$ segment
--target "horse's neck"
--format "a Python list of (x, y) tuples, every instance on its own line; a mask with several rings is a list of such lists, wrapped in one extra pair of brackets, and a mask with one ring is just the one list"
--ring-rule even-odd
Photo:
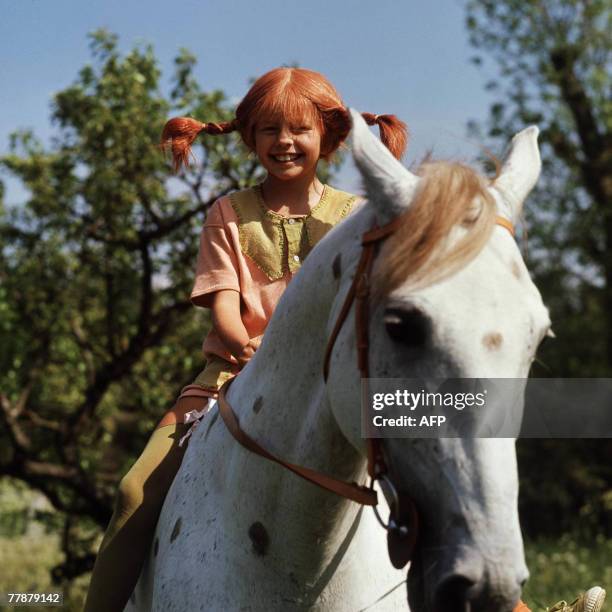
[[(274, 452), (295, 463), (303, 462), (316, 469), (327, 470), (335, 468), (342, 448), (347, 446), (347, 454), (351, 454), (348, 443), (341, 433), (330, 410), (323, 375), (323, 360), (327, 338), (327, 323), (336, 288), (326, 286), (321, 274), (311, 268), (290, 284), (277, 309), (256, 356), (232, 384), (228, 398), (238, 413), (242, 427), (257, 439), (269, 441)], [(359, 459), (355, 454), (353, 463)], [(344, 466), (351, 472), (354, 468)]]
[[(248, 366), (233, 383), (228, 397), (241, 406), (241, 422), (252, 434), (260, 434), (269, 440), (273, 440), (276, 450), (290, 452), (292, 457), (325, 463), (330, 460), (331, 452), (317, 456), (309, 445), (299, 445), (300, 437), (316, 435), (317, 438), (338, 437), (339, 430), (330, 412), (323, 374), (323, 361), (329, 334), (351, 278), (350, 268), (357, 260), (355, 249), (364, 224), (372, 223), (369, 216), (356, 213), (334, 230), (332, 240), (325, 240), (314, 249), (298, 275), (289, 285), (277, 307), (258, 351)], [(338, 271), (333, 271), (338, 265), (342, 266), (346, 285), (339, 288)], [(337, 438), (337, 444), (349, 445), (344, 438)], [(347, 242), (351, 245), (346, 252), (340, 252)]]
[[(274, 454), (294, 463), (301, 464), (346, 480), (361, 480), (364, 473), (364, 461), (343, 436), (330, 410), (322, 370), (330, 313), (337, 291), (332, 274), (332, 259), (313, 251), (300, 274), (288, 287), (265, 334), (264, 340), (255, 357), (233, 383), (228, 394), (228, 399), (238, 416), (242, 428)], [(275, 523), (288, 541), (287, 554), (300, 554), (300, 547), (310, 548), (305, 551), (307, 573), (329, 565), (342, 548), (342, 544), (357, 520), (358, 506), (303, 480), (286, 470), (245, 451), (232, 438), (227, 447), (233, 468), (228, 475), (234, 490), (242, 492), (241, 487), (259, 483), (257, 498), (249, 501), (274, 517)], [(327, 543), (325, 547), (312, 548), (313, 539)]]

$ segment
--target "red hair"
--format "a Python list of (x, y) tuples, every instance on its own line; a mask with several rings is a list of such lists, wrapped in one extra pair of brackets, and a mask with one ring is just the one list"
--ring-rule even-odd
[[(306, 118), (315, 120), (321, 132), (321, 157), (328, 158), (339, 148), (349, 134), (351, 126), (349, 113), (333, 85), (320, 73), (306, 69), (281, 67), (274, 69), (257, 79), (236, 109), (236, 117), (232, 122), (218, 123), (203, 123), (194, 119), (184, 117), (171, 119), (166, 123), (162, 135), (162, 147), (171, 148), (176, 172), (183, 165), (188, 165), (191, 146), (200, 132), (215, 135), (228, 133), (237, 130), (247, 147), (254, 149), (254, 129), (258, 120), (280, 117), (292, 123), (300, 124)], [(407, 126), (394, 115), (377, 115), (363, 112), (363, 117), (369, 125), (378, 124), (382, 141), (397, 159), (403, 155), (407, 141)]]

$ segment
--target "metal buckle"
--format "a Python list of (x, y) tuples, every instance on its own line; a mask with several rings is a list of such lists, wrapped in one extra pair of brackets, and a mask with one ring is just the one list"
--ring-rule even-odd
[(371, 478), (370, 487), (372, 490), (374, 487), (374, 483), (378, 481), (384, 496), (389, 506), (390, 512), (389, 519), (386, 524), (380, 515), (377, 506), (373, 506), (374, 513), (378, 521), (383, 528), (388, 531), (396, 531), (400, 537), (404, 537), (408, 535), (408, 526), (397, 523), (394, 516), (399, 510), (399, 498), (396, 489), (386, 474), (379, 474)]

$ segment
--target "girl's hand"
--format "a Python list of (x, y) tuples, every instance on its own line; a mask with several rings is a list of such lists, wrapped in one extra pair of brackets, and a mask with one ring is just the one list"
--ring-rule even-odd
[(249, 340), (249, 342), (243, 347), (239, 353), (235, 355), (241, 369), (245, 366), (255, 353), (257, 347), (253, 341), (254, 340)]

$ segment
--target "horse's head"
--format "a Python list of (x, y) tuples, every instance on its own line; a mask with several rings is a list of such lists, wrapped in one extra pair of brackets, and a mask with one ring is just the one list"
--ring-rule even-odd
[[(417, 177), (402, 166), (367, 128), (360, 116), (353, 112), (353, 152), (369, 197), (361, 214), (382, 225), (401, 215), (404, 221), (378, 252), (371, 277), (375, 293), (369, 323), (370, 348), (369, 357), (371, 378), (526, 378), (538, 345), (550, 329), (550, 319), (509, 230), (495, 223), (497, 215), (517, 222), (524, 201), (541, 172), (536, 128), (531, 126), (517, 135), (498, 177), (490, 184), (470, 169), (454, 163), (428, 164)], [(521, 586), (527, 576), (517, 510), (518, 483), (514, 439), (479, 438), (468, 431), (468, 437), (431, 439), (388, 439), (383, 446), (394, 485), (415, 500), (422, 523), (417, 553), (409, 572), (409, 596), (414, 609), (464, 610), (468, 601), (472, 610), (510, 610), (519, 597)], [(351, 322), (347, 322), (333, 351), (329, 390), (331, 403), (338, 423), (354, 446), (364, 449), (359, 420), (355, 418), (355, 404), (359, 402), (358, 377), (354, 341)], [(340, 280), (341, 287), (350, 281), (351, 269)]]

